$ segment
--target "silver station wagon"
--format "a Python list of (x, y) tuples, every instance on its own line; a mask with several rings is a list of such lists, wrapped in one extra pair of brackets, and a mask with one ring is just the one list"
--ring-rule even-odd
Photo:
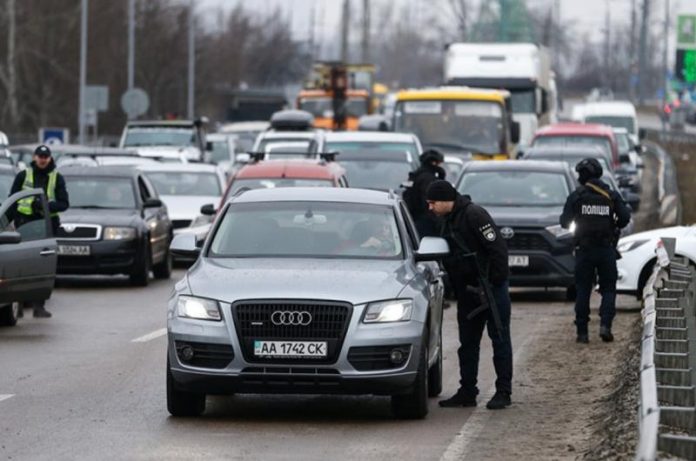
[(232, 198), (220, 211), (212, 230), (202, 247), (197, 247), (194, 235), (177, 235), (170, 248), (174, 254), (198, 258), (177, 286), (168, 304), (167, 404), (169, 412), (177, 417), (203, 414), (207, 394), (260, 393), (315, 394), (370, 394), (391, 396), (393, 412), (399, 418), (424, 418), (428, 410), (428, 397), (438, 396), (442, 387), (442, 324), (443, 283), (437, 259), (448, 253), (446, 240), (427, 236), (420, 241), (403, 202), (393, 193), (353, 189), (283, 188), (246, 191)]

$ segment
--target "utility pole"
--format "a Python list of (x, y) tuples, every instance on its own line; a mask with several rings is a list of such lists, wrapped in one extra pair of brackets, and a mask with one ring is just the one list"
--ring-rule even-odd
[(611, 21), (611, 13), (610, 0), (605, 0), (605, 29), (604, 74), (603, 78), (604, 82), (604, 86), (607, 88), (611, 88), (610, 73), (610, 69), (611, 37), (610, 33)]
[(187, 117), (189, 120), (193, 120), (195, 115), (194, 107), (195, 103), (195, 29), (194, 6), (194, 0), (190, 0), (189, 10), (188, 37), (188, 92)]
[(18, 123), (18, 105), (17, 100), (16, 61), (16, 0), (7, 0), (8, 20), (8, 44), (7, 53), (8, 101), (10, 120), (10, 124), (14, 126)]
[(637, 63), (636, 58), (636, 48), (635, 44), (636, 36), (636, 25), (637, 21), (636, 8), (636, 0), (631, 0), (631, 22), (630, 27), (629, 50), (629, 79), (628, 83), (629, 93), (629, 98), (631, 101), (635, 101), (635, 92), (634, 83), (636, 76), (635, 67)]
[(129, 0), (128, 9), (128, 79), (128, 90), (134, 89), (135, 54), (135, 0)]
[(348, 62), (349, 52), (348, 48), (349, 46), (349, 38), (350, 16), (350, 4), (349, 0), (344, 0), (343, 7), (341, 27), (341, 60), (344, 64)]
[[(670, 13), (670, 0), (665, 0), (665, 16), (664, 20), (663, 43), (663, 61), (662, 70), (663, 78), (661, 79), (662, 85), (662, 106), (664, 108), (667, 100), (668, 75), (668, 59), (669, 41), (668, 37), (669, 35)], [(663, 121), (663, 131), (666, 127)]]
[(643, 0), (639, 48), (639, 63), (638, 86), (638, 93), (639, 105), (643, 106), (645, 102), (645, 79), (647, 68), (647, 42), (648, 26), (650, 11), (650, 0)]
[(86, 123), (85, 116), (85, 98), (86, 76), (87, 52), (87, 36), (88, 0), (82, 0), (81, 5), (81, 36), (80, 53), (79, 90), (78, 128), (79, 138), (79, 144), (84, 144), (85, 142)]
[(370, 6), (370, 0), (363, 0), (363, 14), (362, 31), (361, 54), (361, 60), (363, 64), (369, 62), (370, 34), (371, 23)]

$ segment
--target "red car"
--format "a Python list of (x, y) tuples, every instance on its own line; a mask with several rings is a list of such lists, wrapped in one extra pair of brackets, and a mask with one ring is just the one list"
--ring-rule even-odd
[(345, 175), (345, 171), (338, 163), (321, 160), (286, 159), (288, 160), (270, 160), (247, 164), (231, 176), (224, 194), (220, 203), (220, 207), (232, 196), (243, 188), (251, 189), (285, 187), (348, 187), (348, 182)]
[(615, 167), (618, 167), (620, 162), (618, 144), (612, 128), (608, 126), (597, 124), (565, 123), (559, 123), (540, 128), (535, 134), (531, 144), (534, 147), (543, 146), (547, 147), (552, 146), (564, 146), (593, 145), (598, 146), (610, 153)]

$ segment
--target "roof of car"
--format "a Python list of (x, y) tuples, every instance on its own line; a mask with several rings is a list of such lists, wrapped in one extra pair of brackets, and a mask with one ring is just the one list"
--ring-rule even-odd
[(128, 122), (127, 127), (166, 127), (168, 126), (173, 127), (190, 127), (194, 126), (195, 122), (191, 120), (148, 120), (143, 121), (132, 121)]
[(310, 187), (294, 187), (290, 188), (269, 188), (249, 190), (233, 198), (233, 202), (242, 203), (292, 201), (333, 202), (358, 203), (380, 205), (393, 205), (395, 201), (398, 197), (395, 194), (387, 192), (354, 188), (326, 188), (322, 189), (321, 193), (317, 193), (317, 189)]
[(315, 138), (317, 133), (316, 131), (266, 131), (258, 135), (265, 139), (289, 139), (306, 140), (310, 140)]
[(465, 163), (465, 168), (467, 172), (476, 171), (530, 171), (553, 172), (561, 172), (565, 173), (567, 170), (567, 165), (563, 162), (554, 161), (532, 160), (521, 161), (517, 160), (496, 161), (481, 160), (477, 161), (473, 161)]
[(584, 116), (590, 116), (594, 115), (598, 116), (602, 115), (609, 116), (635, 116), (636, 112), (635, 106), (631, 102), (625, 101), (601, 101), (597, 102), (584, 103), (582, 111)]
[(330, 132), (326, 134), (326, 143), (337, 142), (376, 142), (413, 143), (415, 138), (414, 134), (406, 133), (370, 131), (353, 131), (351, 132), (346, 131), (342, 132)]
[(127, 177), (131, 178), (137, 175), (139, 170), (135, 167), (129, 166), (107, 166), (91, 167), (77, 166), (71, 167), (69, 166), (61, 171), (61, 174), (65, 176), (86, 176), (93, 177), (97, 176), (104, 177)]
[(597, 124), (571, 123), (558, 123), (540, 128), (535, 135), (536, 137), (543, 136), (601, 136), (613, 138), (613, 132), (612, 128), (605, 125)]
[(270, 178), (291, 178), (314, 179), (331, 179), (343, 173), (342, 168), (333, 162), (326, 162), (296, 159), (288, 159), (284, 160), (269, 160), (245, 165), (235, 174), (235, 179)]
[(152, 171), (161, 172), (203, 172), (214, 173), (219, 171), (217, 166), (208, 164), (194, 163), (166, 163), (155, 162), (137, 166), (141, 171), (152, 172)]
[(383, 152), (375, 150), (376, 151), (347, 151), (338, 155), (336, 159), (338, 162), (347, 161), (381, 161), (396, 162), (411, 163), (413, 159), (408, 151), (401, 152), (402, 155), (398, 155), (400, 152), (388, 151)]
[(266, 121), (249, 121), (247, 122), (238, 122), (228, 123), (220, 127), (220, 133), (229, 134), (233, 134), (237, 132), (256, 131), (264, 131), (270, 126), (270, 122)]
[[(75, 144), (61, 144), (59, 145), (51, 145), (49, 147), (53, 153), (58, 153), (62, 155), (84, 155), (88, 156), (101, 155), (135, 156), (137, 157), (138, 153), (131, 149), (126, 149), (114, 147), (94, 146), (87, 146)], [(28, 151), (32, 152), (42, 144), (36, 143), (29, 144), (25, 144), (10, 146), (8, 150), (17, 152), (22, 151)]]

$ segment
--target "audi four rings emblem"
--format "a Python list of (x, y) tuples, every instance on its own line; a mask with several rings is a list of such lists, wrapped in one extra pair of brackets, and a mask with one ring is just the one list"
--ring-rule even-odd
[(306, 311), (276, 311), (272, 313), (271, 318), (272, 323), (279, 326), (283, 325), (288, 326), (308, 326), (312, 321), (312, 315)]

